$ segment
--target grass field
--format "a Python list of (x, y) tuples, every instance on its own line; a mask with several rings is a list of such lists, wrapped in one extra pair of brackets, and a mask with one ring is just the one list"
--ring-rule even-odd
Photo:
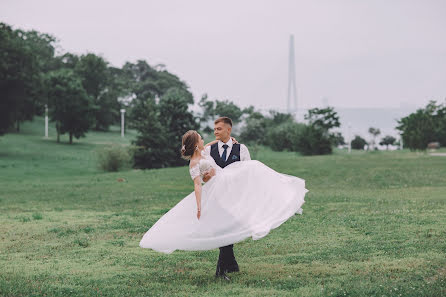
[(446, 296), (446, 158), (413, 152), (354, 152), (350, 155), (340, 150), (329, 156), (302, 157), (292, 153), (277, 153), (261, 147), (255, 154), (256, 158), (278, 171), (304, 178), (309, 192), (306, 197), (303, 215), (294, 217), (259, 241), (249, 239), (235, 245), (234, 249), (241, 271), (230, 275), (232, 280), (229, 284), (213, 277), (219, 251), (191, 252), (176, 251), (171, 256), (138, 247), (141, 237), (157, 219), (194, 189), (186, 167), (151, 170), (131, 170), (115, 173), (105, 173), (96, 168), (96, 150), (112, 143), (128, 144), (135, 134), (129, 131), (128, 138), (121, 140), (118, 128), (106, 133), (92, 132), (72, 145), (67, 144), (67, 136), (61, 138), (64, 143), (56, 144), (54, 130), (50, 130), (51, 139), (43, 139), (43, 119), (37, 119), (32, 123), (24, 124), (21, 133), (8, 134), (0, 138), (0, 296), (298, 296)]

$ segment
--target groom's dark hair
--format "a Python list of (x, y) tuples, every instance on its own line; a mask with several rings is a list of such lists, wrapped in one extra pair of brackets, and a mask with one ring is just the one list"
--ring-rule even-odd
[(226, 124), (230, 125), (232, 127), (233, 124), (231, 119), (228, 117), (219, 117), (221, 118), (216, 119), (214, 123), (215, 124), (216, 124), (220, 122), (224, 122)]

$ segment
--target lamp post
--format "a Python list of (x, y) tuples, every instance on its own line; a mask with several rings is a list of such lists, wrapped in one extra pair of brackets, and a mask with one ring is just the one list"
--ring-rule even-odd
[(48, 107), (46, 103), (45, 106), (45, 138), (48, 138)]
[(351, 134), (351, 124), (349, 121), (348, 126), (348, 153), (351, 153), (351, 141), (352, 143)]
[(121, 115), (121, 137), (124, 137), (124, 121), (125, 121), (124, 119), (125, 109), (120, 109)]

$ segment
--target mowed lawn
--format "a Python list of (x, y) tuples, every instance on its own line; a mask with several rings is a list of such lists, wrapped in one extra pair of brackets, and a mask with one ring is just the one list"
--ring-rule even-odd
[(126, 139), (121, 139), (118, 127), (107, 133), (92, 132), (72, 145), (67, 144), (67, 136), (62, 137), (63, 143), (56, 143), (54, 129), (50, 130), (51, 139), (43, 139), (43, 120), (38, 118), (34, 122), (24, 124), (20, 133), (8, 134), (0, 138), (0, 296), (446, 296), (446, 157), (406, 151), (390, 152), (354, 152), (350, 154), (340, 151), (328, 156), (303, 157), (293, 153), (280, 153), (261, 148), (251, 150), (252, 156), (278, 171), (304, 178), (309, 191), (302, 215), (295, 216), (260, 241), (248, 239), (235, 245), (234, 249), (241, 271), (230, 275), (232, 281), (228, 283), (214, 277), (218, 251), (192, 252), (179, 251), (166, 255), (138, 247), (140, 239), (155, 221), (194, 189), (186, 167), (151, 170), (129, 170), (116, 173), (104, 173), (97, 168), (96, 151), (115, 142), (126, 146), (135, 135), (131, 130)]

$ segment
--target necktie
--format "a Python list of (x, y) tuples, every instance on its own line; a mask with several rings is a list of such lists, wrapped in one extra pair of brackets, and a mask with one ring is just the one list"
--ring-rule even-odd
[(225, 144), (223, 146), (224, 150), (222, 156), (222, 160), (225, 161), (226, 161), (227, 151), (227, 149), (229, 146)]

